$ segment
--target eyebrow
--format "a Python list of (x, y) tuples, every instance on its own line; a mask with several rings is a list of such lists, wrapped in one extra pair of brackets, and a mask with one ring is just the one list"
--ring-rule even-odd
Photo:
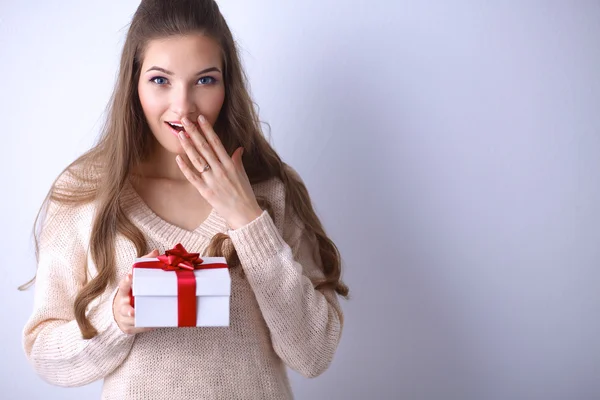
[[(174, 75), (174, 73), (170, 71), (160, 67), (156, 66), (153, 66), (146, 71), (146, 72), (153, 71), (159, 71), (164, 73), (168, 75)], [(220, 69), (216, 67), (211, 67), (209, 68), (208, 68), (198, 72), (195, 76), (201, 75), (205, 73), (216, 71), (220, 73), (221, 73)]]

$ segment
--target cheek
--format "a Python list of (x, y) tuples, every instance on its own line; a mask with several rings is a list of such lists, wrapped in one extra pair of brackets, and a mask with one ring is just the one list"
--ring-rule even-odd
[(202, 99), (202, 103), (201, 108), (202, 112), (208, 119), (211, 124), (215, 124), (214, 123), (218, 117), (224, 102), (225, 95), (224, 90), (216, 90), (207, 96)]
[[(141, 105), (145, 115), (149, 120), (153, 116), (159, 115), (162, 108), (160, 98), (150, 91), (142, 87), (138, 89), (138, 93)], [(150, 123), (153, 121), (149, 121)]]

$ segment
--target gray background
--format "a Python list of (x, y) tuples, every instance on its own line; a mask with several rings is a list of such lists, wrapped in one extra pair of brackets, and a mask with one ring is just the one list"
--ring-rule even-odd
[[(330, 370), (310, 381), (291, 373), (297, 399), (600, 399), (600, 274), (598, 270), (600, 226), (600, 3), (596, 1), (378, 1), (340, 0), (266, 1), (220, 0), (221, 8), (240, 43), (261, 118), (271, 124), (274, 147), (305, 179), (324, 224), (343, 254), (346, 280), (354, 298), (344, 304), (346, 321), (342, 342)], [(92, 144), (112, 88), (126, 26), (138, 1), (1, 1), (0, 6), (0, 108), (3, 140), (1, 238), (3, 257), (0, 273), (1, 350), (0, 395), (3, 399), (99, 399), (100, 383), (73, 389), (51, 387), (36, 376), (23, 355), (20, 332), (32, 308), (32, 291), (21, 293), (14, 289), (35, 272), (30, 226), (49, 185), (63, 167)]]

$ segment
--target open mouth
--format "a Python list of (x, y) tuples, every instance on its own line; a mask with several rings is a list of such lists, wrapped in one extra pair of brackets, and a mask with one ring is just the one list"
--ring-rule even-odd
[(189, 133), (185, 132), (183, 125), (178, 123), (165, 121), (165, 123), (173, 134), (178, 137), (179, 136), (179, 132), (184, 132), (185, 136), (190, 139)]
[(167, 125), (178, 132), (179, 132), (184, 130), (183, 125), (175, 123), (170, 122), (166, 122)]

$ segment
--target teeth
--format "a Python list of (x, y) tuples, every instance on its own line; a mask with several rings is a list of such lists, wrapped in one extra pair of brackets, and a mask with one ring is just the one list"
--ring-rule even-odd
[(169, 124), (175, 127), (183, 128), (182, 127), (184, 126), (179, 124), (168, 122)]

